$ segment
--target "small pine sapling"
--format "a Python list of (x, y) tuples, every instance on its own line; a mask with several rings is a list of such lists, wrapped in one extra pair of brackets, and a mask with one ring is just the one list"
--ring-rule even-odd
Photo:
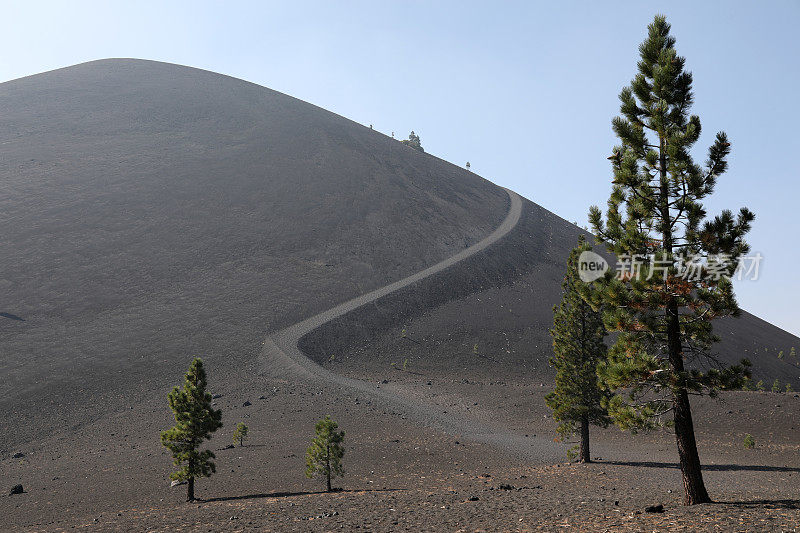
[(240, 447), (244, 446), (244, 442), (247, 438), (249, 429), (247, 425), (240, 421), (237, 425), (233, 434), (233, 440), (234, 444), (238, 444)]
[(316, 434), (306, 453), (306, 469), (305, 473), (308, 478), (312, 478), (316, 473), (325, 476), (327, 491), (332, 491), (331, 481), (332, 477), (345, 475), (341, 461), (345, 451), (343, 445), (345, 431), (337, 431), (338, 424), (327, 415), (314, 426)]

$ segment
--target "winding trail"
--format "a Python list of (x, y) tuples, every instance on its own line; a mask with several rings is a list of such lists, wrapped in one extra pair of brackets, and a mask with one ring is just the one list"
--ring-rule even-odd
[(302, 353), (298, 346), (299, 339), (317, 328), (358, 308), (447, 269), (465, 259), (481, 252), (504, 237), (515, 228), (521, 217), (522, 199), (511, 190), (505, 189), (510, 199), (509, 211), (502, 223), (487, 237), (447, 259), (400, 280), (357, 297), (279, 331), (267, 337), (264, 342), (261, 357), (262, 373), (278, 373), (284, 378), (289, 373), (329, 386), (370, 399), (402, 415), (432, 428), (473, 441), (497, 446), (516, 455), (521, 455), (529, 459), (550, 460), (554, 457), (563, 457), (563, 450), (555, 445), (550, 439), (527, 437), (498, 428), (492, 427), (466, 416), (445, 411), (441, 407), (433, 405), (420, 398), (400, 393), (390, 387), (367, 382), (340, 375), (325, 369)]

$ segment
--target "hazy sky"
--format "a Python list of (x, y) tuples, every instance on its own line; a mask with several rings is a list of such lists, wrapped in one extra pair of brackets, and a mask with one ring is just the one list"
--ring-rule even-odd
[(239, 77), (284, 92), (385, 132), (405, 137), (413, 128), (428, 152), (460, 165), (469, 160), (473, 170), (492, 181), (511, 188), (565, 218), (585, 225), (589, 205), (605, 205), (610, 189), (609, 153), (615, 142), (609, 123), (618, 110), (617, 94), (635, 73), (637, 49), (654, 14), (665, 13), (672, 24), (678, 50), (695, 76), (695, 113), (700, 115), (704, 130), (696, 155), (701, 162), (716, 130), (726, 130), (733, 146), (729, 172), (721, 178), (708, 212), (747, 205), (758, 215), (749, 242), (764, 256), (759, 281), (737, 282), (740, 306), (800, 336), (800, 282), (798, 242), (800, 111), (797, 96), (800, 84), (800, 2), (595, 2), (344, 1), (323, 2), (5, 2), (0, 23), (0, 81), (100, 58), (133, 57), (185, 64)]

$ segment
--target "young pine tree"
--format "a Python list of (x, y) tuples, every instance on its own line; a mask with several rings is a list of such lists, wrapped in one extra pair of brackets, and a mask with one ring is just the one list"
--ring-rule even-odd
[(212, 433), (222, 426), (220, 410), (214, 410), (211, 405), (211, 394), (206, 391), (207, 381), (205, 370), (201, 359), (195, 358), (188, 369), (182, 388), (175, 387), (168, 395), (169, 403), (175, 417), (176, 425), (170, 429), (161, 433), (161, 443), (172, 452), (174, 465), (181, 468), (170, 475), (170, 479), (187, 482), (187, 501), (194, 501), (194, 480), (199, 477), (208, 477), (215, 472), (215, 465), (212, 460), (216, 456), (209, 450), (200, 451), (199, 448), (203, 441), (211, 438)]
[(602, 390), (598, 382), (597, 369), (598, 362), (605, 358), (607, 349), (604, 340), (606, 331), (599, 311), (594, 311), (579, 293), (584, 283), (579, 277), (578, 260), (581, 253), (591, 249), (582, 235), (576, 248), (572, 250), (568, 258), (566, 274), (562, 283), (563, 294), (561, 303), (554, 308), (554, 324), (550, 332), (553, 339), (553, 356), (549, 363), (556, 368), (556, 385), (554, 390), (545, 397), (546, 403), (553, 411), (553, 418), (560, 423), (558, 431), (565, 438), (571, 436), (579, 429), (581, 436), (579, 454), (579, 462), (591, 463), (589, 436), (589, 425), (593, 424), (606, 427), (611, 420), (602, 405), (603, 400), (608, 398), (608, 393)]
[(306, 476), (312, 478), (316, 473), (325, 476), (327, 491), (331, 492), (331, 477), (344, 476), (344, 470), (341, 461), (345, 451), (343, 445), (345, 431), (337, 431), (338, 425), (326, 415), (324, 419), (320, 420), (315, 427), (316, 434), (306, 453)]
[(247, 425), (242, 422), (239, 422), (236, 427), (232, 436), (234, 444), (238, 444), (240, 447), (243, 446), (243, 442), (247, 439), (249, 429)]
[(749, 363), (723, 368), (715, 364), (710, 349), (717, 339), (712, 330), (711, 319), (739, 313), (730, 278), (742, 255), (749, 250), (744, 238), (755, 215), (743, 207), (736, 216), (727, 210), (708, 221), (701, 201), (712, 193), (718, 177), (725, 172), (730, 145), (724, 132), (717, 134), (704, 167), (694, 163), (690, 151), (701, 133), (700, 118), (688, 113), (693, 101), (691, 73), (684, 70), (685, 60), (676, 53), (670, 27), (663, 16), (656, 16), (639, 51), (638, 74), (620, 94), (621, 115), (613, 120), (613, 128), (620, 141), (610, 158), (613, 168), (612, 190), (605, 219), (598, 207), (591, 207), (590, 218), (595, 234), (623, 261), (623, 270), (616, 278), (609, 273), (593, 292), (592, 305), (604, 305), (604, 321), (609, 331), (619, 331), (615, 345), (610, 349), (608, 361), (597, 368), (602, 381), (613, 390), (625, 389), (625, 394), (616, 394), (608, 404), (609, 413), (623, 429), (653, 426), (671, 411), (687, 505), (710, 501), (703, 480), (688, 395), (716, 394), (719, 390), (741, 386)]

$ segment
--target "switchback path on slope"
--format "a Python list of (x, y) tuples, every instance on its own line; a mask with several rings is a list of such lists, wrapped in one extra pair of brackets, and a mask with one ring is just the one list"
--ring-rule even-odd
[(429, 427), (472, 441), (496, 446), (515, 455), (521, 456), (528, 460), (551, 461), (563, 460), (563, 447), (554, 444), (552, 440), (540, 437), (528, 437), (499, 428), (489, 426), (466, 415), (453, 413), (452, 408), (448, 411), (406, 391), (393, 390), (386, 385), (378, 385), (340, 375), (325, 369), (302, 353), (298, 346), (300, 339), (313, 330), (358, 308), (447, 269), (465, 259), (481, 252), (507, 235), (519, 222), (522, 210), (522, 199), (511, 190), (505, 189), (510, 199), (509, 211), (502, 223), (487, 237), (447, 259), (400, 280), (350, 300), (270, 335), (265, 340), (262, 351), (262, 373), (278, 373), (285, 379), (288, 373), (370, 399), (406, 417)]

